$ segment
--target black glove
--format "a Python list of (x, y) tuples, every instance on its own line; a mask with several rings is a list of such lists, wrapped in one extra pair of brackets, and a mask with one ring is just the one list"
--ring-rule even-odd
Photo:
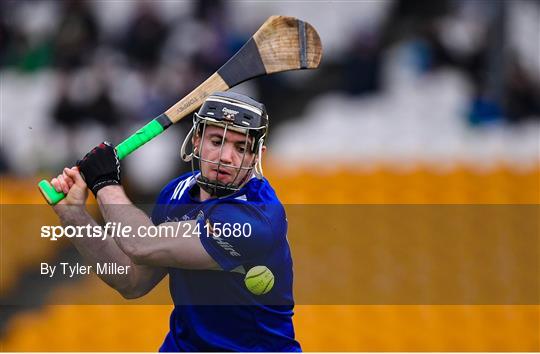
[(98, 191), (105, 186), (114, 185), (120, 185), (120, 162), (115, 148), (109, 142), (103, 142), (88, 153), (85, 156), (82, 160), (77, 161), (77, 166), (88, 187), (96, 197)]

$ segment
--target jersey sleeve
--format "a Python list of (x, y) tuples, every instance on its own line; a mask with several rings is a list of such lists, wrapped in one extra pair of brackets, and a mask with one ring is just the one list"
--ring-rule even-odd
[(215, 205), (205, 220), (199, 220), (200, 227), (203, 231), (201, 235), (201, 243), (211, 257), (219, 264), (222, 269), (227, 271), (247, 263), (262, 262), (270, 250), (276, 238), (275, 232), (271, 222), (261, 209), (247, 203), (234, 203), (229, 202)]

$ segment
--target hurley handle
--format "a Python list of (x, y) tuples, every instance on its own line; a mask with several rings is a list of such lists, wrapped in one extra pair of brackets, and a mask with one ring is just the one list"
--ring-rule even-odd
[[(171, 125), (172, 123), (166, 115), (163, 114), (158, 117), (147, 124), (125, 140), (116, 147), (117, 154), (119, 159), (122, 159), (152, 139), (164, 131), (167, 127)], [(38, 185), (39, 189), (49, 205), (55, 205), (67, 196), (64, 193), (56, 191), (54, 187), (46, 180), (41, 180)]]

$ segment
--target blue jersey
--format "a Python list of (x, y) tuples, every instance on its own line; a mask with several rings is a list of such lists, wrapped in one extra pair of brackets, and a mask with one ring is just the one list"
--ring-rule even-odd
[[(202, 246), (223, 270), (189, 270), (169, 267), (170, 290), (175, 306), (170, 318), (170, 329), (159, 351), (265, 351), (269, 352), (286, 351), (301, 351), (300, 345), (294, 338), (292, 284), (293, 280), (291, 255), (287, 239), (287, 222), (284, 209), (267, 180), (251, 179), (241, 190), (226, 198), (212, 199), (202, 202), (198, 201), (198, 186), (191, 172), (172, 181), (162, 190), (152, 215), (154, 224), (187, 220), (198, 220), (198, 231)], [(245, 274), (250, 268), (262, 264), (271, 270), (275, 278), (274, 286), (266, 295), (254, 295), (246, 287), (244, 281)], [(229, 229), (220, 229), (221, 237), (215, 237), (216, 230), (226, 223)], [(229, 235), (234, 227), (235, 235)]]

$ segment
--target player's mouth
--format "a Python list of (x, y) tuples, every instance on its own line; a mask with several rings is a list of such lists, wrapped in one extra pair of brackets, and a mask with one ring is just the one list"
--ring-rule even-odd
[(230, 176), (233, 175), (229, 172), (223, 169), (214, 169), (213, 172), (217, 174), (222, 175)]
[(231, 177), (232, 177), (232, 173), (223, 169), (213, 169), (213, 173), (215, 174), (215, 178), (219, 181), (223, 183), (225, 183), (229, 182)]

